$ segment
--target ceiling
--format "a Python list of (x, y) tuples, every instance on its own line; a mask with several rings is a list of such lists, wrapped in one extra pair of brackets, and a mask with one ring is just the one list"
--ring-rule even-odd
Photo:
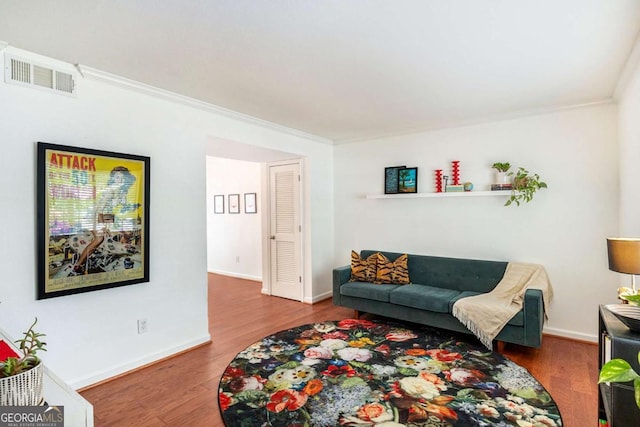
[(483, 121), (611, 99), (617, 83), (635, 45), (640, 31), (640, 0), (134, 0), (23, 0), (0, 2), (0, 39), (12, 46), (63, 61), (98, 69), (339, 143)]

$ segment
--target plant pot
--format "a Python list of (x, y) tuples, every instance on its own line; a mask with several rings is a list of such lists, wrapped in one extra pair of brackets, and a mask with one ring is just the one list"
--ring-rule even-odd
[(496, 169), (495, 174), (495, 180), (494, 184), (504, 185), (506, 184), (510, 184), (511, 182), (511, 177), (505, 172), (497, 171)]
[(528, 178), (524, 177), (526, 178), (519, 178), (515, 179), (513, 185), (516, 190), (520, 190), (526, 188), (528, 183)]
[(44, 367), (42, 363), (38, 363), (34, 368), (16, 375), (4, 378), (0, 378), (0, 406), (33, 406), (42, 404), (43, 400), (43, 373)]

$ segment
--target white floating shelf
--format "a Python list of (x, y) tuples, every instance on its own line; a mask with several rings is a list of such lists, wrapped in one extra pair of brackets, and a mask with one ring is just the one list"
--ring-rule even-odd
[(446, 192), (438, 193), (434, 192), (428, 193), (414, 193), (392, 194), (372, 194), (366, 195), (366, 199), (390, 199), (423, 198), (433, 198), (456, 197), (479, 197), (502, 196), (509, 196), (512, 192), (509, 190), (501, 190), (499, 191), (481, 191), (459, 192)]

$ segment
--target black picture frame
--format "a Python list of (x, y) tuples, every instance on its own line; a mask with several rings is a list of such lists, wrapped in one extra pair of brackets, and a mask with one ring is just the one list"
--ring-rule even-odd
[(400, 169), (404, 169), (407, 167), (404, 165), (402, 166), (397, 166), (385, 167), (385, 194), (394, 194), (398, 193), (398, 172)]
[(128, 285), (149, 282), (149, 215), (150, 157), (144, 156), (39, 142), (37, 146), (37, 234), (37, 300)]
[(412, 167), (410, 168), (405, 168), (398, 171), (398, 193), (417, 193), (418, 185), (418, 167)]
[(256, 193), (244, 193), (244, 212), (247, 214), (256, 214), (257, 212), (257, 202)]
[(240, 199), (239, 194), (229, 194), (228, 197), (228, 208), (229, 214), (239, 214), (240, 212)]
[(214, 214), (224, 214), (225, 212), (225, 199), (224, 195), (214, 195), (213, 203), (214, 205)]

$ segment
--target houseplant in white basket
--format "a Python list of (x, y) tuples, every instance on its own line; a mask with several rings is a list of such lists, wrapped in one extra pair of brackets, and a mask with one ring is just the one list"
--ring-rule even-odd
[(9, 357), (5, 360), (0, 362), (0, 406), (21, 406), (40, 405), (43, 401), (43, 365), (37, 355), (37, 351), (46, 351), (46, 343), (40, 340), (45, 334), (36, 332), (34, 328), (37, 322), (37, 317), (27, 331), (23, 333), (23, 338), (16, 341), (19, 350), (22, 354), (15, 357)]

